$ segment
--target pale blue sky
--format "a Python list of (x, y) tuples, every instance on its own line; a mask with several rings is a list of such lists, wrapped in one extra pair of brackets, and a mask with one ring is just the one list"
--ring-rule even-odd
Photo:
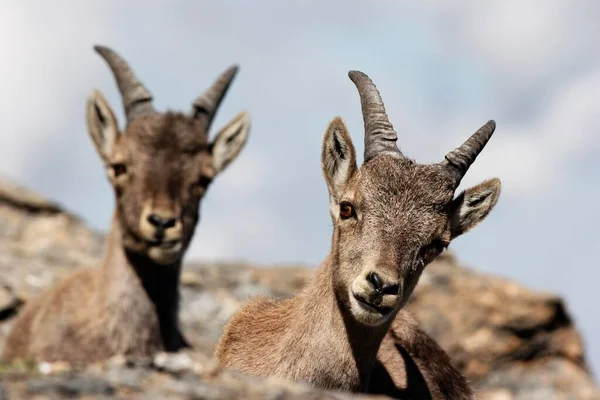
[(585, 335), (589, 355), (597, 371), (600, 366), (600, 314), (596, 284), (600, 276), (595, 235), (600, 216), (597, 157), (600, 153), (600, 3), (588, 0), (427, 1), (245, 1), (163, 1), (43, 2), (11, 0), (0, 3), (0, 87), (4, 93), (0, 100), (0, 171), (60, 202), (94, 226), (105, 230), (113, 207), (112, 194), (84, 126), (84, 105), (87, 94), (96, 87), (104, 91), (123, 123), (120, 98), (107, 66), (91, 49), (97, 43), (108, 45), (124, 55), (154, 95), (156, 107), (188, 110), (193, 99), (227, 66), (236, 62), (242, 67), (217, 117), (216, 129), (243, 108), (251, 112), (253, 126), (249, 143), (239, 159), (214, 184), (203, 204), (203, 218), (188, 258), (243, 259), (263, 264), (282, 263), (318, 264), (329, 250), (331, 233), (326, 188), (319, 169), (320, 139), (329, 120), (339, 114), (347, 121), (358, 150), (362, 154), (362, 125), (358, 95), (346, 72), (358, 68), (371, 76), (381, 91), (404, 153), (422, 162), (436, 162), (490, 118), (498, 122), (496, 134), (467, 175), (464, 187), (495, 175), (503, 180), (503, 193), (497, 208), (481, 226), (453, 243), (452, 248), (466, 264), (519, 281), (531, 287), (563, 294)]

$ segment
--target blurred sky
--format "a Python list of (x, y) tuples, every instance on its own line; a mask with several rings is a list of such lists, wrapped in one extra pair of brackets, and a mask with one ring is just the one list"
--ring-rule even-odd
[(464, 263), (564, 297), (584, 333), (590, 359), (598, 372), (600, 365), (600, 328), (598, 247), (594, 244), (600, 215), (599, 157), (600, 141), (600, 2), (591, 0), (415, 1), (159, 1), (100, 1), (95, 2), (3, 0), (0, 4), (0, 132), (0, 172), (64, 204), (97, 228), (106, 230), (113, 206), (113, 195), (84, 126), (84, 99), (95, 86), (103, 90), (123, 124), (123, 113), (115, 82), (103, 60), (91, 50), (94, 43), (105, 44), (123, 54), (155, 97), (156, 108), (190, 109), (192, 101), (232, 62), (242, 67), (217, 116), (216, 130), (242, 109), (250, 110), (253, 123), (250, 141), (238, 160), (213, 184), (203, 204), (203, 217), (188, 258), (241, 259), (267, 264), (286, 262), (317, 265), (329, 251), (331, 230), (326, 187), (320, 171), (320, 140), (329, 120), (340, 114), (348, 125), (362, 159), (363, 134), (359, 97), (346, 72), (356, 68), (369, 74), (381, 92), (404, 153), (422, 162), (437, 162), (489, 119), (498, 121), (496, 134), (463, 180), (463, 188), (495, 175), (503, 180), (503, 193), (495, 210), (480, 226), (451, 245)]

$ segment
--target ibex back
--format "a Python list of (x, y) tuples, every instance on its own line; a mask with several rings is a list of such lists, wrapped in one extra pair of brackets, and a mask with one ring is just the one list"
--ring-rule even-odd
[(401, 398), (467, 399), (473, 396), (470, 387), (441, 348), (422, 331), (403, 308), (412, 292), (425, 266), (441, 253), (453, 239), (470, 229), (486, 217), (497, 201), (501, 183), (496, 179), (486, 181), (454, 197), (459, 182), (493, 133), (495, 125), (492, 120), (478, 131), (459, 148), (447, 154), (442, 163), (424, 166), (404, 156), (396, 145), (397, 135), (388, 119), (380, 95), (372, 81), (363, 73), (353, 70), (349, 75), (360, 93), (365, 129), (364, 165), (357, 167), (355, 149), (345, 126), (340, 118), (333, 119), (325, 133), (322, 148), (322, 167), (330, 197), (329, 207), (334, 226), (331, 252), (307, 286), (296, 297), (278, 302), (264, 299), (253, 300), (238, 312), (227, 325), (216, 352), (217, 357), (224, 365), (256, 375), (274, 376), (307, 382), (316, 386), (359, 392), (378, 392)]
[(152, 105), (152, 96), (121, 57), (106, 47), (96, 46), (96, 51), (106, 60), (114, 75), (122, 97), (128, 124), (121, 134), (115, 115), (101, 93), (94, 90), (87, 103), (87, 118), (89, 133), (102, 160), (115, 193), (116, 207), (107, 240), (105, 255), (100, 268), (81, 269), (38, 298), (29, 302), (15, 323), (6, 343), (4, 358), (34, 358), (50, 361), (61, 360), (91, 362), (118, 354), (146, 355), (159, 350), (173, 351), (189, 345), (178, 328), (178, 285), (182, 258), (191, 240), (199, 218), (200, 202), (214, 177), (235, 159), (245, 144), (249, 131), (249, 119), (247, 113), (240, 113), (209, 142), (208, 133), (215, 114), (237, 70), (236, 66), (227, 69), (207, 91), (195, 100), (190, 114), (155, 111)]

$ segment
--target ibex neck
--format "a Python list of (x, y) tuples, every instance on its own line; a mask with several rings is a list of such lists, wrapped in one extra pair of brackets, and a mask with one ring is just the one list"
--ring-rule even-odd
[[(128, 320), (132, 320), (150, 312), (154, 314), (159, 325), (160, 333), (166, 351), (177, 350), (184, 345), (178, 327), (179, 278), (181, 266), (180, 262), (167, 266), (154, 263), (146, 256), (131, 253), (123, 247), (122, 238), (122, 229), (116, 215), (112, 219), (111, 226), (107, 237), (106, 250), (103, 264), (104, 274), (104, 284), (107, 289), (107, 301), (114, 313)], [(149, 330), (152, 324), (149, 320)]]
[[(329, 256), (316, 272), (312, 281), (301, 294), (301, 312), (305, 314), (304, 319), (309, 314), (312, 318), (302, 335), (306, 337), (307, 331), (319, 338), (310, 339), (318, 343), (327, 343), (333, 347), (315, 356), (329, 366), (335, 365), (343, 368), (335, 379), (347, 380), (345, 390), (361, 391), (366, 389), (371, 372), (375, 364), (380, 345), (390, 325), (373, 327), (360, 324), (352, 317), (343, 297), (336, 293), (336, 285), (333, 273), (335, 266)], [(323, 360), (328, 357), (333, 359)]]

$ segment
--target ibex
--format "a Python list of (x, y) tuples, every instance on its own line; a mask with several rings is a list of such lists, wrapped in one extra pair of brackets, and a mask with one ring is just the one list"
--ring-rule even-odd
[(199, 219), (200, 202), (213, 179), (235, 159), (244, 146), (249, 133), (250, 122), (247, 113), (240, 113), (209, 142), (208, 133), (216, 113), (238, 69), (235, 65), (226, 70), (207, 91), (195, 100), (190, 114), (155, 111), (152, 104), (152, 95), (136, 77), (130, 67), (117, 53), (106, 47), (95, 46), (95, 50), (102, 56), (112, 70), (121, 93), (127, 121), (124, 131), (120, 132), (115, 115), (102, 94), (95, 89), (87, 101), (87, 124), (93, 142), (105, 166), (108, 178), (114, 189), (116, 205), (107, 239), (105, 253), (100, 268), (87, 268), (77, 271), (38, 298), (27, 304), (8, 337), (3, 356), (8, 359), (27, 358), (50, 361), (92, 362), (118, 354), (148, 355), (156, 351), (174, 351), (189, 346), (178, 326), (179, 280), (182, 258), (190, 242)]
[(356, 392), (377, 392), (401, 398), (467, 399), (472, 397), (471, 387), (452, 365), (446, 353), (421, 330), (403, 307), (411, 294), (424, 268), (449, 245), (450, 241), (469, 230), (485, 218), (496, 203), (500, 192), (500, 180), (488, 180), (453, 197), (460, 181), (492, 135), (496, 124), (491, 120), (438, 164), (424, 165), (405, 157), (396, 145), (397, 135), (389, 121), (379, 93), (372, 81), (362, 72), (352, 71), (348, 74), (360, 94), (365, 131), (364, 164), (357, 168), (355, 149), (345, 125), (339, 117), (331, 121), (323, 137), (321, 162), (330, 197), (329, 208), (334, 227), (331, 251), (310, 282), (294, 297), (278, 301), (261, 298), (252, 300), (237, 312), (227, 324), (215, 354), (222, 365), (254, 375), (273, 376), (306, 382), (318, 387)]

